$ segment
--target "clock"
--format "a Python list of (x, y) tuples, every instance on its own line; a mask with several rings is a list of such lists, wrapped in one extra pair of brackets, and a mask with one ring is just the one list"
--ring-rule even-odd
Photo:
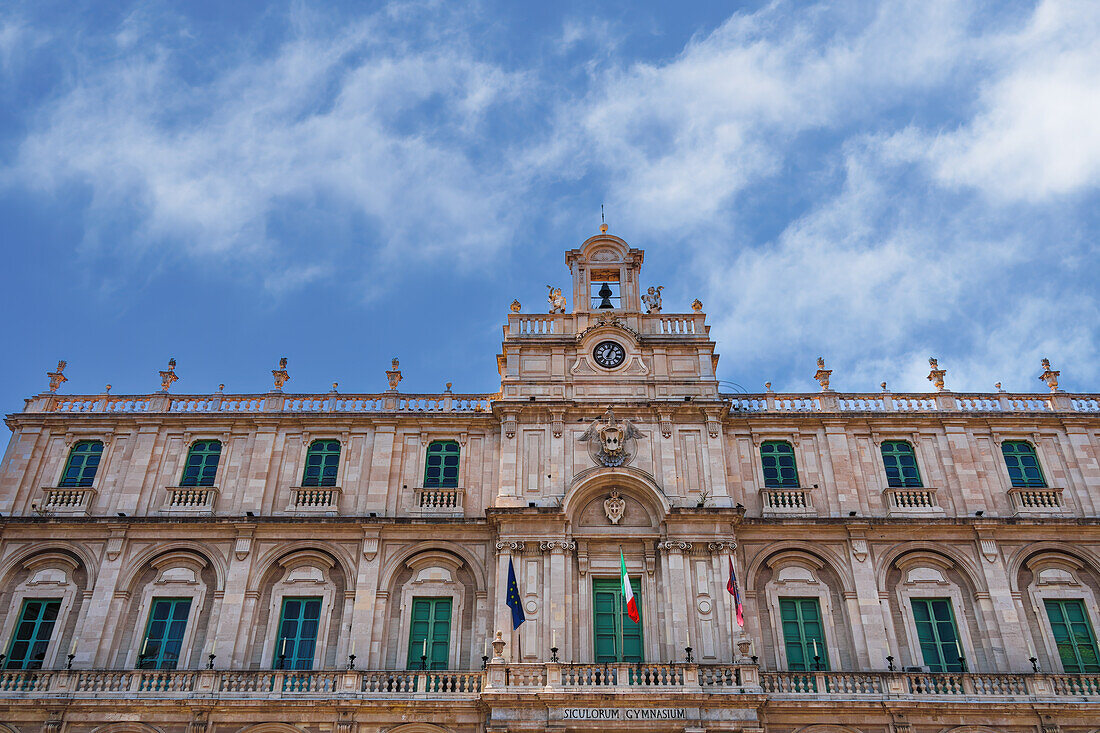
[(593, 351), (593, 356), (597, 364), (602, 367), (608, 369), (612, 369), (621, 365), (625, 358), (625, 350), (619, 343), (612, 341), (603, 341), (596, 345)]

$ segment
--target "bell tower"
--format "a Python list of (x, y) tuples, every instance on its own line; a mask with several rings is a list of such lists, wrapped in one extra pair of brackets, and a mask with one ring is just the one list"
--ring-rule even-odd
[(571, 273), (573, 285), (572, 303), (574, 313), (595, 313), (604, 312), (641, 313), (641, 306), (639, 283), (639, 276), (643, 258), (643, 250), (630, 248), (624, 240), (607, 233), (607, 224), (601, 224), (600, 233), (588, 239), (577, 249), (567, 250), (566, 261)]

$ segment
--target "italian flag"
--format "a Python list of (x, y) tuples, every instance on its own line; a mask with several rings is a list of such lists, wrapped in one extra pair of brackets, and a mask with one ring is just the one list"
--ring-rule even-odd
[(637, 624), (640, 620), (637, 604), (632, 589), (625, 565), (625, 559), (620, 547), (621, 577), (622, 591), (626, 604), (627, 614), (632, 621)]

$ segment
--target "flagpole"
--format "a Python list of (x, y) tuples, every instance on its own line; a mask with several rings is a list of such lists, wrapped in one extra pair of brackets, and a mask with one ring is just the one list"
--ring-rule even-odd
[[(623, 598), (624, 594), (622, 586), (622, 580), (620, 576), (619, 603), (619, 612), (616, 619), (617, 635), (617, 656), (624, 659), (625, 657), (623, 646)], [(625, 560), (621, 544), (619, 545), (621, 561), (625, 566)], [(629, 582), (629, 577), (626, 582)]]

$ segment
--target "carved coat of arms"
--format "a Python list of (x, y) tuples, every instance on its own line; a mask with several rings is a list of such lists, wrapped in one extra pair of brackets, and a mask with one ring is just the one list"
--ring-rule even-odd
[(595, 463), (609, 467), (616, 467), (624, 465), (630, 461), (636, 453), (636, 438), (645, 436), (629, 420), (617, 421), (610, 406), (604, 416), (593, 423), (580, 439), (588, 444), (589, 453)]
[(604, 507), (606, 515), (612, 524), (617, 524), (624, 514), (626, 503), (617, 490), (612, 490), (608, 499), (604, 500)]

